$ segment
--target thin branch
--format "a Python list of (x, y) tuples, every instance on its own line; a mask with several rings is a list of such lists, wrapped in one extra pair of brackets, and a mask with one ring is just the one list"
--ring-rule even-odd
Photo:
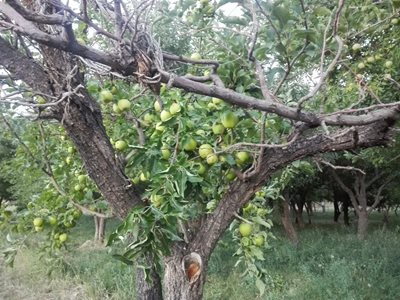
[[(46, 170), (45, 174), (49, 176), (50, 181), (57, 192), (62, 196), (66, 197), (68, 196), (62, 189), (57, 181), (55, 177), (48, 157), (48, 153), (46, 145), (45, 134), (44, 129), (42, 123), (39, 123), (39, 128), (42, 146), (43, 152), (43, 157), (45, 162)], [(68, 197), (68, 201), (72, 203), (75, 207), (79, 208), (84, 214), (89, 215), (96, 216), (104, 218), (108, 218), (112, 217), (89, 209), (78, 203), (72, 199), (73, 198)]]
[(270, 149), (277, 149), (282, 148), (280, 149), (285, 149), (296, 141), (300, 134), (296, 133), (289, 142), (280, 144), (265, 144), (251, 143), (243, 142), (234, 144), (220, 151), (216, 152), (216, 154), (231, 152), (239, 149), (243, 149), (247, 147), (257, 148)]
[(338, 170), (345, 170), (358, 172), (364, 175), (366, 175), (365, 171), (364, 171), (361, 169), (355, 167), (347, 166), (342, 166), (334, 165), (330, 163), (329, 162), (324, 160), (318, 159), (317, 161), (325, 165), (330, 167), (331, 169)]
[(349, 196), (353, 206), (357, 213), (358, 215), (360, 212), (360, 210), (357, 203), (356, 198), (352, 190), (344, 184), (344, 182), (340, 179), (335, 170), (336, 169), (332, 169), (332, 174), (334, 178), (336, 181), (340, 186)]

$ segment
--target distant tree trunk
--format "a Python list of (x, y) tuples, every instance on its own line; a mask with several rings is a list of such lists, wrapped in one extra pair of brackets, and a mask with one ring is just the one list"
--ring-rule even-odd
[(357, 234), (359, 239), (364, 239), (366, 236), (368, 228), (368, 212), (366, 211), (367, 210), (361, 209), (358, 214), (358, 219)]
[(311, 221), (311, 217), (313, 213), (312, 207), (312, 203), (309, 201), (308, 200), (305, 204), (305, 206), (307, 214), (308, 220), (308, 224), (309, 224), (313, 223)]
[(383, 210), (383, 218), (382, 220), (383, 224), (383, 228), (386, 229), (387, 229), (387, 228), (389, 224), (389, 214), (390, 206), (388, 205), (384, 205)]
[(338, 201), (338, 198), (337, 200), (335, 196), (333, 197), (335, 197), (333, 201), (334, 207), (334, 222), (337, 223), (338, 223), (338, 221), (340, 214), (340, 209)]
[(284, 195), (285, 200), (279, 202), (279, 204), (281, 215), (281, 220), (286, 234), (289, 239), (293, 244), (297, 245), (299, 241), (298, 238), (297, 233), (292, 223), (290, 216), (289, 204), (288, 200), (287, 200), (289, 196), (288, 195)]
[(343, 202), (342, 207), (343, 211), (343, 215), (344, 223), (346, 226), (350, 226), (349, 215), (349, 204), (346, 200), (346, 202)]
[(104, 241), (106, 224), (106, 220), (104, 217), (94, 216), (95, 229), (95, 233), (94, 240), (97, 242), (102, 244)]

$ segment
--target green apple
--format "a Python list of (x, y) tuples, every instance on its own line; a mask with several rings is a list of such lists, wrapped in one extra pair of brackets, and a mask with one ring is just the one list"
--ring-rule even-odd
[(38, 103), (39, 104), (46, 104), (46, 100), (41, 96), (37, 96), (38, 101), (37, 99)]
[(192, 137), (190, 137), (186, 139), (183, 145), (183, 149), (186, 151), (194, 151), (196, 149), (197, 145), (196, 139), (195, 141)]
[(140, 182), (140, 178), (138, 177), (136, 177), (132, 179), (132, 183), (136, 185), (137, 184)]
[(118, 90), (116, 86), (112, 86), (111, 91), (112, 94), (114, 95), (118, 93)]
[(156, 132), (157, 131), (163, 132), (164, 131), (166, 127), (162, 125), (162, 122), (158, 122), (156, 125), (155, 130), (156, 128)]
[(248, 152), (244, 151), (239, 151), (241, 152), (237, 152), (235, 155), (237, 159), (237, 160), (240, 164), (244, 164), (245, 163), (249, 160), (250, 156)]
[(53, 226), (57, 224), (57, 218), (54, 216), (49, 216), (48, 219), (49, 224)]
[(362, 63), (360, 63), (357, 65), (358, 69), (364, 69), (365, 68), (365, 64), (361, 62)]
[(82, 215), (82, 211), (78, 209), (77, 209), (73, 211), (73, 215), (74, 219), (79, 219)]
[(87, 176), (85, 175), (79, 175), (78, 177), (78, 181), (80, 184), (84, 184), (86, 182)]
[(218, 105), (223, 103), (223, 100), (222, 100), (218, 98), (213, 97), (212, 100), (213, 104)]
[(161, 106), (159, 102), (157, 101), (155, 101), (153, 106), (154, 106), (155, 111), (157, 112), (161, 112)]
[(392, 78), (391, 74), (388, 73), (384, 75), (384, 79), (386, 80), (390, 80)]
[(143, 118), (144, 121), (148, 123), (152, 123), (154, 120), (154, 115), (150, 114), (151, 113), (146, 113)]
[(233, 169), (229, 169), (227, 173), (226, 174), (226, 179), (229, 181), (231, 181), (235, 179), (236, 178), (236, 174), (234, 170)]
[(255, 237), (254, 237), (253, 241), (254, 245), (260, 247), (264, 245), (264, 236), (260, 235), (259, 235)]
[(150, 200), (155, 207), (160, 207), (164, 201), (164, 198), (160, 195), (153, 195), (153, 193), (150, 197)]
[(165, 122), (171, 119), (172, 117), (171, 113), (169, 111), (163, 110), (162, 112), (161, 110), (160, 117), (161, 121), (164, 122)]
[(248, 223), (241, 223), (239, 226), (239, 230), (240, 234), (244, 237), (247, 237), (251, 235), (252, 231), (252, 225)]
[(225, 129), (225, 127), (221, 124), (217, 123), (212, 126), (212, 130), (215, 135), (219, 135), (223, 134), (223, 133)]
[(120, 114), (121, 112), (121, 111), (117, 104), (113, 104), (113, 110), (116, 114)]
[(393, 66), (393, 62), (389, 60), (385, 62), (385, 67), (387, 68), (391, 68)]
[(68, 165), (72, 164), (73, 160), (73, 158), (69, 156), (65, 159), (66, 164)]
[(36, 232), (40, 232), (43, 231), (43, 226), (35, 226), (35, 230)]
[(166, 148), (162, 148), (161, 150), (162, 156), (163, 159), (168, 160), (170, 158), (171, 154), (170, 150), (169, 149), (165, 147)]
[(191, 60), (201, 60), (202, 58), (200, 54), (198, 53), (194, 53), (190, 56)]
[(108, 103), (112, 101), (113, 100), (113, 96), (112, 92), (108, 91), (110, 90), (105, 89), (101, 91), (99, 95), (101, 100), (105, 103)]
[(207, 144), (202, 144), (199, 148), (199, 154), (201, 158), (206, 159), (209, 154), (213, 153), (213, 149), (211, 145)]
[(68, 237), (69, 236), (65, 233), (63, 233), (58, 236), (60, 237), (58, 237), (60, 242), (63, 243), (66, 241), (67, 241)]
[(73, 147), (68, 147), (68, 153), (72, 154), (75, 153), (75, 148)]
[(221, 117), (221, 121), (222, 125), (226, 128), (234, 128), (238, 122), (239, 120), (237, 116), (232, 112), (230, 111), (226, 111), (228, 112), (223, 113)]
[(74, 190), (78, 192), (79, 191), (83, 190), (84, 187), (80, 184), (76, 184), (74, 187)]
[(352, 48), (353, 51), (357, 51), (361, 49), (362, 45), (361, 47), (361, 44), (357, 43), (353, 45)]
[(374, 63), (375, 61), (375, 57), (373, 56), (371, 56), (367, 58), (367, 62), (370, 63)]
[(399, 19), (398, 18), (394, 18), (391, 20), (391, 24), (396, 25), (399, 23)]
[(118, 108), (119, 108), (121, 112), (127, 110), (129, 110), (131, 106), (131, 104), (129, 100), (125, 99), (122, 99), (118, 101)]
[(211, 111), (217, 109), (217, 106), (213, 103), (211, 102), (207, 104), (208, 109)]
[(36, 227), (40, 227), (42, 226), (44, 222), (42, 218), (35, 218), (33, 221), (33, 225)]
[(206, 170), (206, 167), (202, 164), (200, 162), (197, 172), (200, 176), (201, 175), (205, 174)]
[(127, 144), (126, 142), (122, 140), (119, 140), (115, 142), (115, 147), (117, 150), (122, 151), (126, 149), (127, 148)]
[(169, 110), (172, 115), (174, 115), (181, 111), (181, 107), (179, 103), (175, 102), (170, 106)]
[(150, 174), (147, 170), (146, 172), (141, 172), (140, 176), (139, 177), (140, 181), (144, 182), (148, 180), (150, 176)]
[(219, 160), (217, 155), (213, 153), (212, 153), (208, 155), (206, 159), (206, 160), (209, 165), (212, 165), (218, 162), (218, 160)]

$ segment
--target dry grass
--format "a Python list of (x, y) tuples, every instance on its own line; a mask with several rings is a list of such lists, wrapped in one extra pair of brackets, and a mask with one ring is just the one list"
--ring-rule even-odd
[(54, 279), (50, 278), (45, 275), (45, 270), (36, 257), (32, 257), (30, 253), (24, 252), (17, 256), (15, 263), (14, 268), (5, 267), (2, 261), (0, 259), (0, 299), (9, 300), (34, 300), (38, 299), (47, 300), (67, 300), (84, 299), (84, 286), (72, 280), (67, 280), (58, 278)]

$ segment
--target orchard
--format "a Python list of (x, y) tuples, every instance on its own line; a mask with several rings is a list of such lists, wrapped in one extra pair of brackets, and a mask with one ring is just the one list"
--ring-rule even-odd
[[(15, 160), (6, 170), (24, 169), (24, 175), (14, 177), (21, 199), (16, 206), (1, 202), (1, 229), (20, 234), (46, 235), (43, 246), (52, 256), (69, 250), (70, 236), (82, 214), (94, 216), (96, 224), (96, 236), (102, 237), (106, 218), (119, 217), (120, 225), (107, 239), (107, 247), (124, 250), (113, 255), (129, 265), (137, 265), (135, 283), (138, 299), (201, 299), (211, 255), (222, 235), (229, 229), (237, 246), (236, 256), (256, 282), (261, 294), (265, 292), (266, 272), (257, 262), (267, 259), (272, 224), (266, 198), (280, 200), (294, 177), (301, 178), (312, 163), (299, 160), (319, 158), (325, 153), (391, 145), (400, 111), (398, 91), (400, 84), (399, 1), (264, 1), (260, 0), (108, 1), (40, 1), (33, 2), (6, 0), (0, 3), (0, 118), (2, 127), (16, 143)], [(237, 15), (227, 14), (235, 7)], [(29, 182), (41, 183), (36, 189)]]

